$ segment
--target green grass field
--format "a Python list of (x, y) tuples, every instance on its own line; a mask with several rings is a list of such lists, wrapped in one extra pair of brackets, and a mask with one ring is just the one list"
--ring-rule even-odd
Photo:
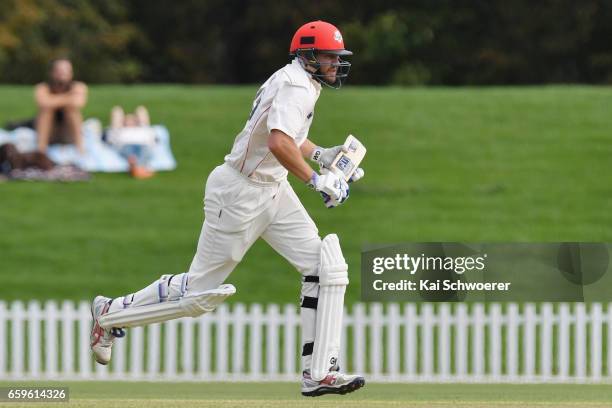
[[(603, 87), (445, 88), (416, 89), (348, 87), (339, 91), (324, 90), (317, 106), (311, 138), (322, 145), (341, 143), (349, 132), (361, 137), (369, 149), (364, 165), (367, 177), (353, 187), (350, 201), (338, 209), (326, 210), (318, 197), (292, 178), (296, 190), (319, 227), (320, 234), (338, 233), (352, 271), (347, 301), (358, 301), (360, 253), (363, 244), (414, 241), (612, 241), (612, 185), (609, 174), (612, 151), (612, 89)], [(0, 183), (0, 299), (89, 299), (100, 292), (112, 297), (136, 290), (163, 274), (186, 271), (191, 261), (202, 221), (202, 191), (208, 173), (221, 162), (248, 115), (256, 87), (92, 86), (86, 116), (107, 119), (111, 106), (118, 103), (130, 109), (141, 103), (149, 107), (154, 122), (168, 126), (179, 168), (146, 181), (136, 181), (123, 174), (96, 174), (90, 182), (73, 184)], [(239, 288), (232, 301), (295, 302), (299, 292), (299, 274), (263, 242), (258, 242), (228, 280)], [(0, 90), (0, 123), (34, 115), (31, 88), (2, 86)]]
[[(59, 403), (49, 404), (40, 403), (20, 404), (13, 402), (0, 405), (8, 407), (30, 406), (35, 407), (51, 406), (135, 408), (146, 407), (212, 407), (258, 407), (354, 407), (358, 408), (393, 407), (417, 407), (421, 408), (464, 407), (479, 408), (494, 407), (612, 407), (612, 385), (561, 385), (539, 384), (526, 385), (428, 384), (368, 384), (361, 390), (345, 396), (331, 395), (315, 398), (301, 397), (298, 383), (139, 383), (83, 382), (57, 383), (29, 383), (29, 385), (39, 387), (46, 386), (69, 387), (70, 404)], [(0, 383), (3, 388), (16, 383)]]

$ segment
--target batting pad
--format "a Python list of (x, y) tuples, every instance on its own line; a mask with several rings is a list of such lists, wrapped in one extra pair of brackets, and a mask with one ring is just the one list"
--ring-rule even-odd
[(321, 247), (321, 256), (319, 280), (320, 288), (317, 309), (315, 337), (311, 371), (311, 378), (317, 381), (323, 380), (327, 375), (332, 367), (337, 364), (340, 350), (342, 326), (343, 310), (345, 289), (349, 282), (348, 277), (348, 267), (342, 254), (337, 235), (331, 233), (323, 239)]
[(205, 313), (211, 312), (228, 297), (232, 295), (236, 292), (236, 288), (230, 284), (224, 284), (215, 289), (210, 290), (196, 294), (184, 296), (177, 300), (169, 300), (164, 302), (142, 306), (135, 306), (102, 315), (98, 320), (99, 325), (104, 329), (119, 328), (125, 328), (163, 322), (172, 319), (184, 317), (197, 317)]

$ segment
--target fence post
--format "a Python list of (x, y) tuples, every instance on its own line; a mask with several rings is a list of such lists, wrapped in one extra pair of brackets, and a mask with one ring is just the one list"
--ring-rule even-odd
[(396, 302), (388, 305), (387, 314), (387, 369), (391, 380), (396, 381), (399, 379), (401, 355), (400, 338), (400, 323), (399, 306)]
[(127, 346), (126, 342), (129, 341), (129, 337), (123, 337), (125, 338), (115, 339), (115, 343), (113, 345), (113, 351), (111, 363), (112, 367), (112, 375), (117, 379), (121, 379), (125, 373), (125, 362), (127, 351)]
[(192, 378), (193, 372), (193, 361), (194, 357), (193, 342), (193, 331), (194, 319), (189, 317), (190, 318), (184, 318), (179, 321), (182, 328), (182, 346), (181, 350), (182, 356), (182, 376), (187, 379)]
[(442, 379), (448, 379), (450, 376), (450, 367), (451, 355), (450, 344), (451, 340), (450, 325), (451, 319), (449, 303), (443, 303), (439, 305), (438, 315), (439, 313), (438, 336), (438, 373)]
[(576, 303), (575, 306), (575, 348), (574, 352), (575, 362), (575, 376), (582, 380), (586, 375), (586, 366), (587, 362), (586, 357), (586, 312), (584, 303)]
[(536, 349), (535, 345), (536, 315), (535, 305), (532, 303), (527, 303), (524, 307), (524, 317), (525, 315), (524, 328), (523, 353), (524, 367), (524, 375), (531, 379), (535, 373), (535, 357)]
[(484, 374), (485, 361), (484, 360), (485, 353), (484, 330), (485, 321), (484, 304), (478, 303), (474, 305), (470, 322), (473, 330), (473, 336), (472, 353), (473, 361), (472, 368), (473, 372), (472, 374), (478, 378), (481, 378)]
[[(608, 303), (607, 312), (607, 331), (608, 335), (607, 336), (607, 364), (608, 376), (612, 377), (612, 303)], [(1, 316), (1, 309), (0, 314)]]
[(612, 378), (612, 303), (608, 303), (608, 311), (606, 314), (607, 318), (608, 334), (608, 342), (607, 346), (608, 356), (608, 376)]
[(245, 326), (247, 322), (246, 317), (246, 312), (244, 304), (240, 303), (234, 305), (233, 314), (233, 327), (232, 350), (233, 357), (231, 370), (234, 376), (242, 376), (244, 373), (244, 362), (245, 354), (244, 356), (245, 342)]
[[(417, 374), (417, 347), (416, 334), (417, 322), (416, 305), (413, 303), (407, 303), (404, 308), (404, 337), (405, 341), (404, 345), (405, 351), (405, 372), (407, 381), (413, 380)], [(357, 334), (354, 341), (358, 340)]]
[(250, 360), (249, 369), (251, 378), (258, 379), (262, 372), (261, 368), (262, 358), (262, 338), (261, 334), (262, 312), (262, 308), (260, 304), (252, 304), (250, 312), (250, 337), (249, 360)]
[(126, 363), (127, 347), (127, 343), (130, 339), (129, 334), (128, 334), (123, 338), (115, 339), (112, 349), (112, 368), (113, 378), (120, 379), (124, 378), (124, 374), (126, 373)]
[(61, 306), (62, 348), (62, 374), (69, 377), (74, 373), (74, 320), (75, 316), (74, 309), (74, 305), (72, 301), (63, 301)]
[(213, 317), (216, 325), (216, 371), (215, 376), (220, 379), (223, 379), (227, 375), (228, 365), (228, 320), (228, 305), (224, 303), (219, 305)]
[(495, 380), (499, 380), (501, 376), (502, 347), (501, 336), (501, 321), (502, 317), (501, 310), (501, 305), (498, 303), (492, 303), (490, 306), (488, 321), (489, 331), (489, 373), (493, 378)]
[(380, 377), (382, 373), (383, 358), (382, 329), (383, 319), (382, 304), (378, 303), (372, 303), (369, 310), (370, 320), (370, 359), (371, 373), (372, 377)]
[(92, 359), (90, 347), (90, 334), (92, 322), (90, 311), (90, 305), (86, 302), (83, 301), (78, 303), (78, 334), (79, 376), (80, 378), (87, 379), (91, 378), (91, 369)]
[(135, 327), (129, 330), (130, 352), (129, 376), (134, 379), (139, 379), (143, 378), (144, 368), (144, 351), (145, 347), (144, 342), (144, 327)]
[(267, 307), (265, 320), (266, 328), (266, 371), (269, 378), (277, 379), (279, 375), (278, 350), (280, 345), (279, 338), (279, 330), (278, 330), (280, 321), (279, 316), (279, 309), (277, 304), (269, 304)]
[(210, 331), (211, 319), (211, 315), (205, 314), (198, 319), (199, 333), (198, 341), (199, 355), (199, 375), (201, 379), (209, 379), (211, 372), (210, 361), (211, 349), (211, 335)]
[(23, 303), (20, 301), (13, 301), (11, 309), (12, 314), (11, 325), (11, 344), (12, 342), (11, 351), (12, 356), (11, 363), (11, 372), (14, 377), (21, 378), (23, 375), (24, 362), (25, 356), (24, 347), (23, 324), (25, 316)]
[(365, 307), (363, 303), (358, 303), (353, 305), (353, 329), (354, 337), (353, 358), (355, 371), (362, 373), (366, 371), (366, 361), (365, 326), (366, 322)]
[(156, 323), (148, 326), (147, 325), (148, 337), (147, 376), (150, 378), (154, 378), (160, 375), (160, 339), (161, 323)]
[(298, 323), (298, 318), (295, 305), (293, 304), (286, 304), (284, 310), (285, 314), (284, 341), (285, 339), (284, 348), (284, 372), (288, 377), (296, 375), (296, 327)]
[(39, 302), (35, 301), (30, 301), (28, 304), (28, 311), (27, 315), (28, 321), (29, 365), (29, 378), (36, 379), (40, 377), (41, 358), (41, 341), (40, 330), (41, 310)]
[(7, 310), (6, 305), (4, 301), (0, 301), (0, 378), (8, 378), (6, 363), (6, 345), (8, 344), (6, 330)]
[(468, 320), (467, 305), (464, 303), (460, 303), (456, 305), (454, 317), (456, 327), (455, 336), (455, 375), (460, 378), (467, 374), (467, 364), (468, 352), (469, 352), (467, 336), (468, 326)]
[(433, 376), (433, 357), (434, 352), (433, 343), (433, 327), (438, 323), (434, 319), (433, 307), (431, 303), (426, 303), (422, 305), (421, 314), (422, 342), (421, 343), (421, 367), (422, 371), (421, 373), (425, 380), (431, 380)]
[(164, 323), (165, 327), (165, 331), (164, 335), (165, 339), (163, 348), (164, 360), (164, 371), (165, 377), (172, 379), (177, 377), (177, 338), (178, 334), (177, 325), (177, 320), (173, 319), (174, 320), (169, 320)]
[(559, 349), (558, 354), (559, 378), (563, 380), (567, 379), (569, 376), (570, 349), (569, 341), (570, 339), (570, 313), (569, 306), (566, 302), (559, 305), (559, 322), (558, 339)]
[(57, 345), (57, 307), (55, 301), (47, 301), (45, 304), (45, 311), (44, 315), (45, 323), (45, 371), (46, 377), (52, 379), (57, 377), (57, 360), (59, 355)]
[(506, 358), (506, 364), (508, 377), (514, 380), (518, 377), (519, 358), (518, 349), (519, 336), (518, 327), (520, 323), (520, 316), (518, 304), (514, 303), (507, 304), (506, 315), (507, 326), (506, 341), (506, 349), (507, 353)]
[(591, 378), (598, 381), (601, 377), (602, 366), (601, 362), (602, 358), (602, 347), (603, 343), (602, 338), (602, 307), (601, 303), (593, 303), (591, 306), (591, 345), (590, 349), (591, 361)]
[(553, 321), (553, 307), (551, 303), (544, 303), (541, 307), (541, 315), (540, 320), (541, 324), (540, 343), (540, 375), (547, 378), (551, 377), (552, 371), (552, 353), (553, 343), (552, 339)]

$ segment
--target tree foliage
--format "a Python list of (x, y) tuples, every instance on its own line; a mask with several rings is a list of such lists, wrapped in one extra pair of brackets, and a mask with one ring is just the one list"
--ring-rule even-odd
[(42, 79), (49, 60), (60, 55), (73, 58), (80, 78), (92, 82), (128, 82), (247, 83), (258, 82), (287, 61), (288, 44), (296, 28), (308, 20), (321, 19), (333, 22), (342, 30), (347, 47), (355, 52), (350, 79), (351, 83), (412, 85), (427, 84), (514, 84), (560, 82), (612, 83), (612, 0), (544, 0), (536, 2), (526, 0), (414, 1), (300, 0), (285, 2), (274, 0), (249, 1), (245, 0), (5, 0), (0, 3), (0, 74), (3, 82), (31, 83)]
[(127, 9), (120, 0), (65, 1), (55, 0), (5, 0), (0, 3), (0, 71), (3, 82), (21, 82), (30, 83), (44, 79), (49, 62), (55, 58), (66, 57), (72, 59), (79, 78), (93, 82), (110, 82), (135, 80), (141, 76), (141, 63), (130, 54), (129, 47), (141, 35), (139, 30), (127, 20)]

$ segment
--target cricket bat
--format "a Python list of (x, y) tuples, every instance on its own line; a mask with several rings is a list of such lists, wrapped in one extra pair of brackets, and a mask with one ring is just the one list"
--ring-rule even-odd
[(367, 148), (353, 135), (349, 135), (344, 144), (346, 152), (340, 152), (333, 161), (331, 166), (331, 170), (338, 175), (344, 177), (347, 182), (349, 180), (365, 156)]

